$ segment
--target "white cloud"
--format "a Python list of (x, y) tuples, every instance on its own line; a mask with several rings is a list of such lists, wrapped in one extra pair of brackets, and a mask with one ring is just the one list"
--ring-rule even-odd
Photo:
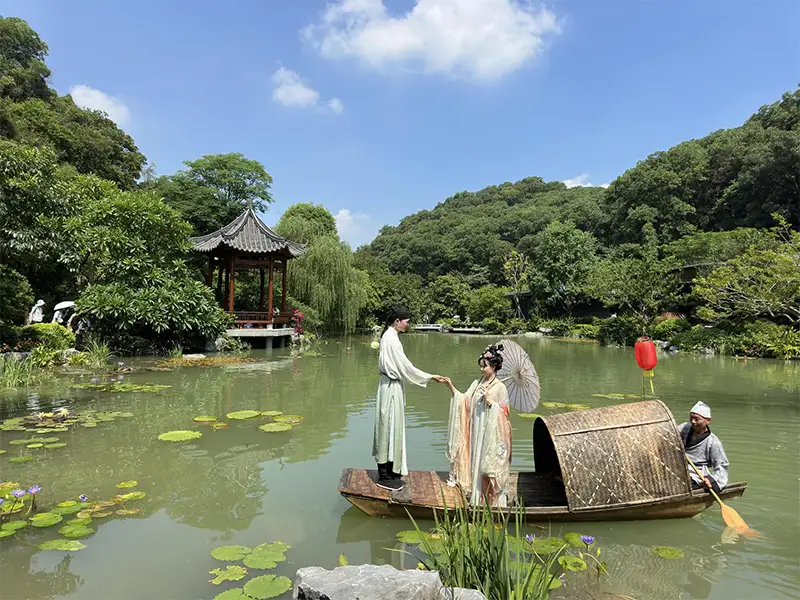
[(607, 183), (596, 185), (589, 181), (590, 176), (588, 173), (584, 173), (568, 179), (562, 181), (568, 188), (579, 187), (600, 187), (607, 188), (611, 183)]
[(336, 97), (324, 103), (320, 103), (320, 93), (304, 83), (298, 74), (281, 66), (273, 75), (271, 79), (274, 85), (272, 96), (273, 100), (287, 106), (306, 108), (315, 108), (328, 111), (334, 114), (341, 114), (344, 109), (342, 102)]
[(354, 248), (369, 242), (377, 235), (380, 225), (371, 216), (361, 213), (354, 213), (347, 209), (340, 209), (334, 217), (336, 222), (338, 232), (341, 239), (347, 242)]
[(71, 88), (70, 93), (75, 103), (79, 106), (87, 109), (98, 110), (104, 113), (119, 126), (123, 127), (131, 123), (131, 115), (130, 111), (124, 103), (118, 99), (85, 85), (78, 85)]
[(495, 80), (522, 67), (542, 53), (549, 37), (560, 32), (556, 15), (545, 8), (535, 9), (530, 2), (517, 0), (418, 0), (410, 11), (399, 16), (391, 15), (382, 0), (335, 0), (328, 5), (319, 22), (303, 29), (300, 34), (326, 58), (353, 57), (374, 68), (382, 68), (392, 64), (419, 66), (424, 72), (460, 76), (479, 81)]

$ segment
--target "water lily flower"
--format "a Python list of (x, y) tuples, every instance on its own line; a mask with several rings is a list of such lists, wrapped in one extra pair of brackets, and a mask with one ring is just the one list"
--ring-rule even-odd
[(41, 487), (40, 486), (35, 484), (28, 489), (28, 493), (32, 495), (34, 495), (38, 493), (41, 489)]
[(95, 377), (96, 378), (92, 378), (91, 381), (93, 383), (99, 383), (100, 379)]
[(82, 494), (79, 496), (79, 500), (82, 502), (86, 502), (89, 500), (88, 496)]
[(582, 542), (588, 546), (589, 546), (594, 543), (595, 539), (594, 536), (584, 535), (583, 534), (580, 538)]
[(16, 498), (21, 498), (25, 496), (26, 492), (24, 490), (18, 489), (13, 491), (12, 490), (12, 495)]
[(533, 543), (535, 537), (534, 534), (527, 534), (525, 537), (526, 542), (531, 543)]

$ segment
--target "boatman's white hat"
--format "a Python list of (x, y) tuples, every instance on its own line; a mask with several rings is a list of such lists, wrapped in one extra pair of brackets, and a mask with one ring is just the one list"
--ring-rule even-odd
[(702, 401), (698, 401), (691, 409), (690, 412), (701, 416), (706, 419), (711, 419), (711, 411), (709, 406)]

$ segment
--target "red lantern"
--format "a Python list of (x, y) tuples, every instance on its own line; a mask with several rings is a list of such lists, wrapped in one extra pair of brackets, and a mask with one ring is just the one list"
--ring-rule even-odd
[(645, 371), (651, 371), (657, 364), (657, 356), (654, 342), (648, 337), (639, 337), (635, 344), (635, 356), (638, 366)]

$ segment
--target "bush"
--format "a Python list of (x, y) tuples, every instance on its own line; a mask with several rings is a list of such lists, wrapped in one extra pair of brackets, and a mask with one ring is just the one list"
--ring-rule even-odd
[(524, 320), (516, 318), (508, 321), (506, 325), (505, 329), (507, 333), (512, 334), (523, 333), (529, 330), (528, 327), (528, 323)]
[(645, 333), (642, 322), (638, 318), (630, 316), (618, 316), (605, 319), (598, 319), (599, 327), (598, 338), (603, 345), (610, 345), (633, 346), (638, 338)]
[(483, 327), (484, 333), (491, 334), (502, 334), (504, 329), (503, 324), (496, 319), (491, 318), (487, 318), (480, 322), (480, 327)]
[(573, 319), (552, 319), (541, 322), (539, 329), (547, 329), (552, 330), (547, 334), (555, 337), (565, 337), (569, 336), (570, 332), (574, 325)]
[(30, 341), (34, 345), (41, 345), (50, 350), (62, 351), (74, 347), (75, 341), (75, 334), (71, 332), (65, 327), (56, 323), (39, 323), (22, 327), (20, 334), (20, 341)]
[(585, 339), (600, 339), (600, 326), (593, 324), (575, 324), (570, 333), (574, 336)]
[(783, 359), (800, 358), (800, 331), (768, 321), (758, 321), (749, 323), (734, 325), (726, 322), (714, 327), (696, 326), (675, 336), (674, 343), (683, 350), (693, 352), (708, 352), (755, 357), (767, 357)]
[(670, 341), (671, 342), (677, 334), (690, 330), (692, 325), (685, 319), (679, 318), (669, 318), (660, 322), (653, 327), (652, 333), (654, 338), (658, 340)]
[(14, 322), (23, 323), (34, 300), (33, 292), (29, 283), (24, 276), (9, 266), (0, 264), (0, 325), (9, 325)]

